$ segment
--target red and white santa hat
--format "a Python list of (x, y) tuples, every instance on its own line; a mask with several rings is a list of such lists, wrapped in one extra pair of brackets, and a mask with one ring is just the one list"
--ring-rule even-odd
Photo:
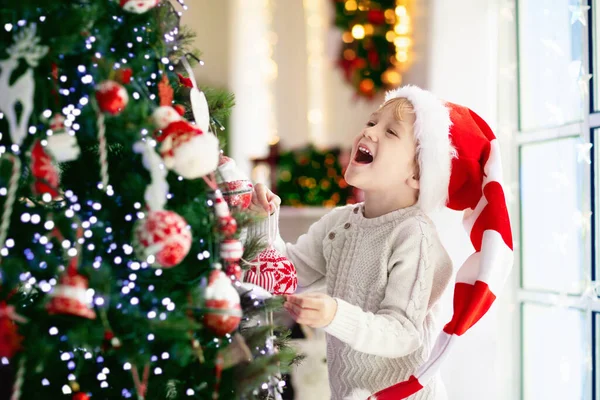
[(420, 184), (419, 205), (426, 213), (444, 204), (452, 210), (464, 211), (463, 223), (474, 247), (475, 251), (458, 270), (454, 293), (454, 310), (452, 318), (439, 335), (427, 361), (407, 380), (380, 391), (370, 398), (379, 400), (404, 399), (423, 388), (439, 369), (456, 340), (473, 326), (489, 309), (505, 281), (513, 264), (513, 246), (511, 228), (502, 183), (502, 168), (498, 141), (484, 120), (468, 108), (439, 100), (431, 93), (414, 86), (405, 86), (386, 93), (386, 101), (396, 98), (405, 98), (412, 103), (416, 116), (414, 132), (418, 148), (417, 158), (420, 168)]

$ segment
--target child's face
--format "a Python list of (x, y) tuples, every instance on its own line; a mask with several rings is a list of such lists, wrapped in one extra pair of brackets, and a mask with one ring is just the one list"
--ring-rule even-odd
[(384, 191), (388, 194), (407, 194), (419, 188), (415, 159), (416, 149), (416, 142), (414, 138), (413, 127), (416, 118), (414, 113), (406, 107), (399, 107), (396, 101), (387, 104), (372, 114), (364, 128), (354, 141), (351, 156), (351, 161), (344, 176), (348, 183), (366, 192)]

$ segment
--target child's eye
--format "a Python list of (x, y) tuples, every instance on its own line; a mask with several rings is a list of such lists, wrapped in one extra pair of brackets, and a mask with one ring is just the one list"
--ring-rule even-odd
[(375, 125), (376, 125), (376, 123), (372, 121), (368, 121), (366, 125), (366, 126), (371, 127)]
[(388, 130), (387, 132), (397, 137), (399, 136), (392, 130)]

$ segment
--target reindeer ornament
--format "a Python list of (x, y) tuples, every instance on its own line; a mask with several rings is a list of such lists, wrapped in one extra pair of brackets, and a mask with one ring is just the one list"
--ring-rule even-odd
[[(0, 61), (0, 110), (6, 117), (9, 126), (11, 139), (14, 144), (20, 145), (27, 133), (28, 123), (33, 109), (34, 81), (33, 68), (37, 67), (39, 62), (48, 52), (48, 47), (39, 45), (40, 38), (36, 36), (36, 25), (32, 24), (24, 28), (14, 36), (14, 44), (7, 49), (9, 59)], [(9, 83), (11, 74), (18, 68), (21, 57), (25, 60), (29, 67), (12, 85)], [(17, 115), (16, 105), (21, 104), (21, 114)]]

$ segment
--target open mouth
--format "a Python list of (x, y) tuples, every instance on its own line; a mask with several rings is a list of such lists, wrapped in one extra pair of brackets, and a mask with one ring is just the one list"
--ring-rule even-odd
[(374, 159), (373, 155), (369, 149), (362, 145), (359, 145), (357, 150), (356, 153), (354, 161), (359, 164), (370, 164), (373, 160)]

